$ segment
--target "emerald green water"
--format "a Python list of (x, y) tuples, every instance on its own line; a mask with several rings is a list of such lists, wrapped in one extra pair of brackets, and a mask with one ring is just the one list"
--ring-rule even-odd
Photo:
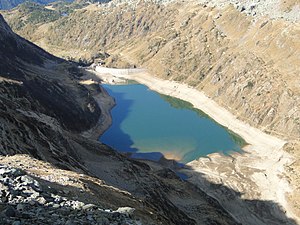
[(116, 101), (116, 105), (111, 112), (113, 120), (112, 126), (101, 136), (100, 141), (122, 152), (131, 152), (133, 158), (140, 158), (158, 161), (164, 155), (168, 158), (174, 158), (183, 163), (186, 163), (203, 156), (216, 152), (222, 152), (226, 154), (233, 151), (241, 151), (241, 145), (244, 141), (215, 122), (202, 112), (193, 108), (189, 103), (178, 99), (156, 93), (150, 90), (146, 86), (139, 84), (130, 84), (126, 85), (104, 85), (109, 94), (114, 97)]

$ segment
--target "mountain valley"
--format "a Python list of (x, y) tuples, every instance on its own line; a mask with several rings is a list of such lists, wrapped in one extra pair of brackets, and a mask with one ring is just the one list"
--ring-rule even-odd
[[(103, 209), (108, 206), (116, 210), (120, 207), (133, 207), (138, 213), (132, 218), (139, 218), (145, 224), (183, 224), (248, 224), (271, 224), (297, 224), (300, 214), (300, 109), (300, 2), (296, 0), (240, 1), (217, 0), (209, 1), (114, 1), (106, 3), (51, 3), (46, 6), (30, 3), (22, 4), (13, 9), (1, 12), (11, 29), (1, 16), (0, 24), (1, 56), (0, 72), (1, 138), (0, 154), (9, 156), (0, 158), (0, 163), (8, 164), (10, 158), (14, 160), (15, 154), (27, 154), (33, 157), (23, 156), (31, 169), (12, 163), (16, 167), (31, 173), (33, 165), (37, 159), (44, 169), (44, 161), (56, 173), (61, 169), (68, 173), (79, 172), (93, 177), (86, 180), (96, 179), (96, 183), (106, 182), (109, 187), (93, 184), (95, 192), (109, 188), (119, 200), (117, 204), (108, 199), (104, 201), (99, 197)], [(290, 208), (285, 208), (259, 195), (259, 187), (246, 176), (255, 177), (258, 173), (264, 178), (263, 171), (253, 172), (250, 155), (228, 157), (217, 155), (211, 156), (210, 160), (203, 159), (190, 164), (191, 180), (181, 181), (170, 168), (150, 162), (141, 162), (130, 159), (95, 140), (108, 126), (109, 122), (99, 128), (99, 121), (105, 120), (114, 103), (103, 88), (98, 88), (98, 82), (88, 85), (83, 83), (87, 71), (77, 67), (78, 63), (84, 66), (94, 64), (117, 68), (145, 68), (153, 78), (177, 82), (201, 92), (234, 115), (238, 119), (286, 143), (281, 150), (284, 154), (277, 161), (284, 160), (285, 153), (291, 158), (284, 165), (284, 171), (274, 166), (273, 170), (280, 174), (280, 181), (288, 183), (291, 188), (282, 199)], [(243, 208), (246, 204), (248, 211), (240, 212), (232, 208), (237, 201)], [(249, 212), (259, 216), (258, 220), (242, 215)], [(243, 181), (249, 181), (249, 185), (245, 183), (241, 189), (235, 189)], [(11, 30), (39, 46), (34, 45), (13, 33)], [(228, 205), (221, 202), (237, 198)], [(223, 181), (222, 173), (227, 175), (228, 182)], [(245, 167), (240, 166), (236, 161), (244, 163)], [(200, 172), (193, 172), (198, 166)]]

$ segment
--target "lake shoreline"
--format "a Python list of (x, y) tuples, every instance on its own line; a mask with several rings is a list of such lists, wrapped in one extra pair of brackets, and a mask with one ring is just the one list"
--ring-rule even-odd
[(93, 95), (93, 97), (98, 105), (102, 113), (96, 125), (90, 129), (81, 133), (81, 135), (90, 139), (97, 140), (98, 140), (101, 135), (111, 126), (112, 122), (111, 110), (115, 105), (116, 104), (114, 98), (108, 94), (106, 90), (100, 85), (102, 81), (99, 77), (96, 78), (92, 72), (93, 71), (87, 71), (85, 75), (81, 77), (82, 81), (79, 83), (86, 85), (87, 88), (90, 88), (87, 86), (95, 84), (99, 85), (99, 93)]
[[(184, 100), (189, 102), (202, 111), (207, 114), (218, 123), (241, 136), (249, 145), (245, 146), (243, 154), (235, 153), (229, 156), (226, 156), (215, 153), (191, 162), (186, 165), (190, 168), (181, 170), (189, 176), (189, 181), (195, 184), (199, 187), (209, 192), (215, 198), (221, 202), (225, 201), (224, 208), (234, 215), (240, 210), (241, 205), (229, 205), (223, 195), (214, 190), (208, 190), (203, 181), (203, 177), (211, 182), (224, 185), (230, 187), (238, 193), (243, 193), (243, 198), (248, 199), (256, 199), (278, 203), (285, 210), (288, 217), (296, 218), (289, 209), (289, 204), (286, 199), (286, 194), (292, 190), (285, 176), (285, 165), (292, 163), (294, 159), (282, 149), (286, 142), (275, 137), (269, 135), (239, 120), (228, 111), (217, 104), (203, 93), (188, 86), (174, 81), (163, 80), (153, 76), (146, 72), (138, 73), (119, 73), (122, 69), (114, 69), (111, 74), (102, 74), (101, 67), (94, 73), (99, 79), (105, 77), (106, 82), (112, 84), (122, 82), (126, 79), (134, 80), (147, 86), (154, 91)], [(237, 219), (243, 223), (245, 218), (239, 218), (237, 215)], [(230, 168), (222, 171), (221, 167)], [(253, 218), (246, 218), (251, 221), (255, 222)]]

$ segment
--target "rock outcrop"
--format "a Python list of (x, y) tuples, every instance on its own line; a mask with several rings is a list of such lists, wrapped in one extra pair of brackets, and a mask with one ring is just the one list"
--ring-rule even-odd
[[(68, 153), (71, 149), (71, 143), (66, 134), (70, 131), (75, 133), (79, 133), (84, 130), (91, 128), (98, 122), (101, 112), (96, 102), (88, 89), (78, 83), (78, 78), (83, 74), (73, 65), (53, 56), (22, 38), (13, 33), (5, 22), (0, 16), (0, 28), (1, 32), (0, 39), (2, 44), (0, 48), (1, 54), (0, 58), (1, 62), (0, 72), (1, 76), (0, 95), (1, 113), (1, 130), (2, 134), (1, 139), (0, 153), (7, 155), (19, 153), (28, 153), (38, 158), (56, 161), (60, 161), (63, 155), (68, 155), (72, 158), (77, 156)], [(100, 91), (98, 87), (94, 86), (94, 92)], [(53, 143), (47, 141), (51, 138)], [(70, 164), (75, 161), (70, 159)]]
[[(0, 220), (0, 224), (82, 224), (139, 224), (139, 222), (131, 219), (130, 216), (133, 212), (135, 208), (125, 207), (119, 208), (115, 211), (109, 209), (105, 209), (93, 204), (89, 204), (76, 200), (69, 199), (58, 194), (50, 193), (56, 191), (54, 188), (48, 187), (44, 191), (45, 185), (43, 188), (39, 181), (22, 170), (0, 164), (1, 207)], [(61, 192), (64, 195), (69, 194), (69, 191), (65, 190)]]

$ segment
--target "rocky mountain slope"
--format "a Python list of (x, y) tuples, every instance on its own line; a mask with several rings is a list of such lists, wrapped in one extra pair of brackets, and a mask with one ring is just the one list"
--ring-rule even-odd
[(0, 15), (0, 38), (1, 42), (0, 51), (0, 130), (1, 134), (0, 143), (0, 181), (1, 193), (0, 204), (1, 224), (37, 224), (41, 223), (46, 224), (114, 224), (118, 223), (137, 224), (239, 224), (221, 207), (218, 202), (193, 185), (180, 179), (172, 170), (157, 164), (148, 165), (142, 162), (129, 159), (97, 141), (90, 138), (87, 131), (100, 132), (96, 130), (98, 122), (106, 118), (101, 102), (111, 103), (111, 98), (95, 83), (85, 82), (81, 71), (73, 64), (53, 56), (12, 32), (12, 31)]
[[(0, 3), (0, 9), (3, 9), (4, 10), (13, 8), (27, 1), (21, 0), (1, 0)], [(53, 2), (53, 0), (31, 0), (31, 2), (33, 2), (41, 4), (47, 4), (51, 2)]]
[[(81, 224), (140, 224), (140, 222), (129, 218), (135, 209), (128, 207), (119, 208), (115, 211), (108, 209), (103, 209), (96, 205), (91, 203), (88, 204), (81, 201), (69, 199), (74, 195), (84, 195), (82, 190), (73, 184), (79, 185), (80, 181), (73, 179), (72, 188), (61, 188), (70, 182), (70, 175), (66, 176), (55, 177), (56, 179), (60, 180), (59, 184), (60, 188), (55, 187), (55, 184), (46, 182), (41, 175), (37, 177), (36, 172), (34, 177), (30, 176), (23, 170), (4, 165), (0, 165), (0, 175), (1, 197), (6, 204), (10, 204), (6, 207), (0, 206), (2, 213), (0, 220), (1, 224), (72, 224), (76, 223)], [(26, 164), (29, 160), (34, 161), (28, 157), (22, 156), (17, 159), (22, 160), (22, 165)], [(46, 175), (54, 181), (55, 172), (54, 175)], [(1, 163), (5, 163), (6, 159), (2, 159)], [(36, 165), (31, 167), (37, 169)], [(9, 158), (14, 161), (16, 158)], [(52, 172), (56, 171), (52, 168)], [(47, 168), (49, 171), (49, 164)], [(41, 170), (45, 168), (38, 168)]]
[[(300, 211), (299, 200), (299, 183), (300, 153), (299, 148), (300, 124), (299, 97), (300, 51), (299, 1), (292, 0), (286, 1), (255, 1), (251, 3), (247, 1), (201, 1), (186, 2), (172, 1), (162, 1), (166, 4), (157, 4), (153, 1), (140, 2), (136, 1), (115, 1), (103, 6), (92, 5), (78, 10), (68, 16), (50, 23), (40, 24), (32, 24), (15, 11), (7, 12), (5, 16), (16, 31), (53, 53), (64, 57), (93, 58), (103, 52), (108, 52), (111, 57), (102, 60), (109, 66), (132, 65), (146, 67), (155, 74), (165, 79), (171, 79), (185, 83), (205, 92), (211, 98), (234, 114), (240, 119), (266, 132), (288, 141), (284, 149), (295, 156), (295, 162), (287, 167), (289, 179), (295, 190), (290, 198), (298, 215)], [(20, 28), (16, 27), (17, 21), (24, 21), (24, 26)]]
[[(65, 5), (69, 5), (68, 4), (73, 2), (73, 0), (65, 0), (61, 1), (49, 0), (32, 0), (28, 1), (24, 0), (0, 0), (0, 10), (8, 10), (17, 7), (18, 5), (25, 4), (37, 4), (41, 6), (49, 5), (48, 6), (51, 10), (51, 5), (53, 5), (48, 3), (50, 3), (57, 2), (53, 4)], [(111, 1), (112, 0), (93, 0), (89, 1), (83, 0), (76, 0), (74, 5), (78, 4), (80, 5), (90, 3), (107, 3)]]

